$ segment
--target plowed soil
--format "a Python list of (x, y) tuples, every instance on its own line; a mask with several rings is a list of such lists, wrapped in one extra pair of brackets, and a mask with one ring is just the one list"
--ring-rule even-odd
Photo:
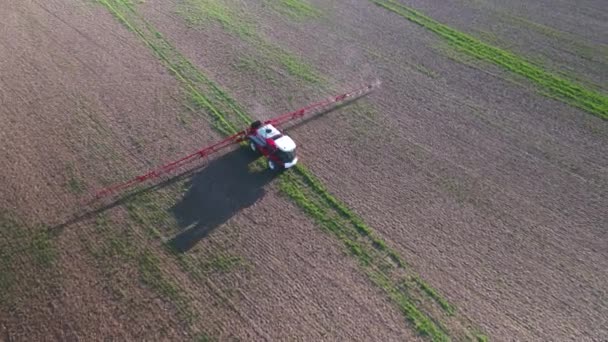
[[(0, 297), (0, 341), (77, 340), (241, 340), (372, 341), (423, 340), (381, 289), (374, 286), (336, 238), (323, 232), (309, 216), (279, 192), (275, 175), (248, 172), (254, 158), (240, 148), (210, 159), (186, 179), (178, 193), (162, 185), (150, 191), (159, 204), (145, 202), (135, 209), (126, 201), (93, 211), (83, 198), (99, 187), (130, 178), (221, 139), (205, 117), (192, 114), (189, 95), (141, 39), (98, 3), (78, 0), (22, 1), (0, 0), (0, 186), (0, 218), (15, 217), (14, 230), (30, 235), (49, 230), (56, 255), (52, 267), (38, 267), (25, 252), (38, 244), (19, 245), (8, 230), (0, 232), (3, 262), (14, 275), (0, 279), (0, 288), (10, 298)], [(288, 131), (299, 146), (299, 157), (333, 194), (358, 214), (426, 280), (493, 341), (608, 340), (608, 149), (607, 121), (540, 94), (536, 87), (490, 65), (464, 61), (431, 32), (366, 0), (310, 1), (323, 15), (297, 20), (276, 11), (264, 0), (240, 4), (264, 40), (304, 60), (326, 79), (322, 86), (276, 71), (273, 77), (239, 67), (244, 60), (256, 60), (257, 46), (210, 20), (200, 25), (189, 23), (179, 9), (181, 1), (146, 0), (133, 7), (189, 60), (261, 120), (373, 79), (382, 80), (382, 87), (365, 99), (369, 115), (359, 115), (346, 106)], [(566, 2), (445, 1), (402, 1), (457, 30), (496, 39), (495, 44), (544, 63), (549, 71), (562, 71), (605, 93), (608, 70), (606, 56), (608, 8), (600, 1), (585, 1), (576, 7)], [(185, 260), (202, 260), (202, 275), (189, 274)], [(165, 249), (166, 244), (179, 251), (178, 259)]]

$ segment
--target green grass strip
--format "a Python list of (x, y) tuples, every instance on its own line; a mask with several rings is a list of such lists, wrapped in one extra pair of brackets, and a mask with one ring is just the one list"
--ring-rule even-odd
[(427, 316), (419, 310), (406, 293), (397, 289), (387, 277), (383, 273), (372, 270), (368, 270), (368, 276), (378, 287), (384, 290), (391, 300), (397, 303), (406, 318), (413, 324), (415, 329), (420, 335), (430, 337), (432, 341), (441, 342), (450, 341), (450, 337)]
[(297, 19), (312, 18), (319, 17), (321, 14), (321, 12), (309, 3), (303, 0), (267, 0), (267, 4), (268, 3), (279, 12), (286, 14), (293, 18)]
[(477, 333), (475, 336), (477, 341), (480, 342), (487, 342), (489, 341), (487, 336), (483, 335), (484, 334)]
[[(224, 135), (228, 135), (238, 132), (234, 124), (225, 118), (229, 116), (235, 116), (240, 122), (247, 122), (248, 119), (234, 101), (213, 82), (202, 73), (184, 56), (179, 53), (168, 41), (145, 20), (136, 17), (136, 13), (130, 4), (122, 0), (97, 0), (103, 5), (122, 23), (139, 37), (157, 56), (164, 63), (167, 68), (179, 81), (183, 82), (195, 105), (209, 113), (214, 121), (214, 127)], [(135, 25), (132, 21), (137, 18), (141, 25)], [(202, 92), (199, 88), (204, 88), (206, 92)]]
[[(190, 24), (198, 27), (213, 21), (217, 22), (226, 31), (235, 35), (255, 48), (258, 53), (255, 58), (265, 61), (269, 64), (279, 66), (290, 75), (297, 79), (321, 86), (325, 79), (308, 64), (295, 55), (287, 51), (264, 38), (256, 31), (257, 25), (244, 11), (234, 8), (235, 4), (221, 0), (184, 0), (180, 5), (177, 12)], [(270, 4), (274, 8), (288, 9), (292, 14), (299, 15), (314, 13), (315, 8), (300, 0), (273, 0)]]
[(520, 57), (512, 53), (485, 43), (471, 36), (440, 23), (429, 17), (415, 10), (400, 4), (392, 0), (369, 0), (377, 5), (395, 13), (435, 33), (449, 42), (453, 47), (474, 57), (484, 61), (490, 62), (518, 75), (526, 78), (542, 88), (542, 93), (593, 114), (603, 119), (608, 119), (608, 97), (598, 92), (586, 88), (571, 81), (548, 72)]
[(299, 164), (294, 169), (299, 175), (303, 177), (307, 184), (318, 194), (335, 210), (342, 216), (350, 221), (350, 222), (360, 234), (369, 237), (376, 249), (386, 252), (393, 261), (400, 267), (405, 267), (406, 263), (402, 259), (397, 253), (388, 247), (384, 241), (374, 235), (372, 229), (367, 226), (360, 217), (355, 214), (344, 204), (339, 201), (332, 195), (328, 191), (314, 175), (303, 165)]
[(435, 300), (442, 308), (445, 311), (450, 315), (454, 315), (456, 309), (450, 304), (433, 288), (427, 283), (417, 276), (412, 277), (416, 283), (427, 295)]
[(9, 312), (10, 307), (20, 305), (19, 302), (26, 302), (30, 296), (36, 296), (39, 289), (56, 287), (61, 281), (55, 271), (58, 264), (58, 252), (53, 235), (48, 230), (46, 226), (28, 226), (15, 215), (0, 208), (0, 309)]
[(429, 337), (433, 341), (450, 341), (449, 336), (427, 315), (420, 310), (406, 292), (400, 290), (386, 274), (378, 269), (379, 260), (366, 244), (353, 238), (346, 224), (341, 224), (339, 220), (333, 219), (327, 215), (328, 208), (324, 207), (323, 196), (318, 196), (320, 200), (316, 201), (308, 193), (315, 190), (304, 187), (295, 180), (293, 175), (285, 174), (280, 178), (279, 189), (290, 198), (308, 214), (326, 231), (334, 235), (345, 245), (346, 249), (359, 263), (371, 281), (385, 292), (390, 299), (397, 305), (406, 318), (420, 335)]

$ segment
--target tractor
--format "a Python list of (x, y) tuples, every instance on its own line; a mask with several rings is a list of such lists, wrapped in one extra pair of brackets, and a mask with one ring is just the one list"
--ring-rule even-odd
[(270, 123), (263, 124), (261, 121), (257, 120), (250, 125), (247, 134), (247, 140), (252, 151), (264, 155), (268, 161), (268, 166), (270, 170), (283, 170), (288, 169), (296, 165), (298, 161), (296, 154), (296, 144), (291, 138), (280, 131)]

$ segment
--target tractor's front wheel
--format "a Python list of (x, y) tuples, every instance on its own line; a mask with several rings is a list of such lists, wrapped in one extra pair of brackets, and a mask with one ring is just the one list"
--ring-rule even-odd
[(275, 171), (277, 169), (277, 165), (271, 160), (268, 161), (268, 166), (270, 170)]

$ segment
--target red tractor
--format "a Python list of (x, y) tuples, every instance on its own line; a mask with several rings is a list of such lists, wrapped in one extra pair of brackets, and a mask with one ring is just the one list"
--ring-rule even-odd
[(296, 165), (298, 159), (296, 155), (296, 144), (291, 138), (280, 131), (270, 123), (264, 124), (259, 120), (252, 123), (247, 133), (247, 140), (252, 151), (260, 153), (268, 159), (268, 167), (272, 170), (281, 170), (288, 169)]

